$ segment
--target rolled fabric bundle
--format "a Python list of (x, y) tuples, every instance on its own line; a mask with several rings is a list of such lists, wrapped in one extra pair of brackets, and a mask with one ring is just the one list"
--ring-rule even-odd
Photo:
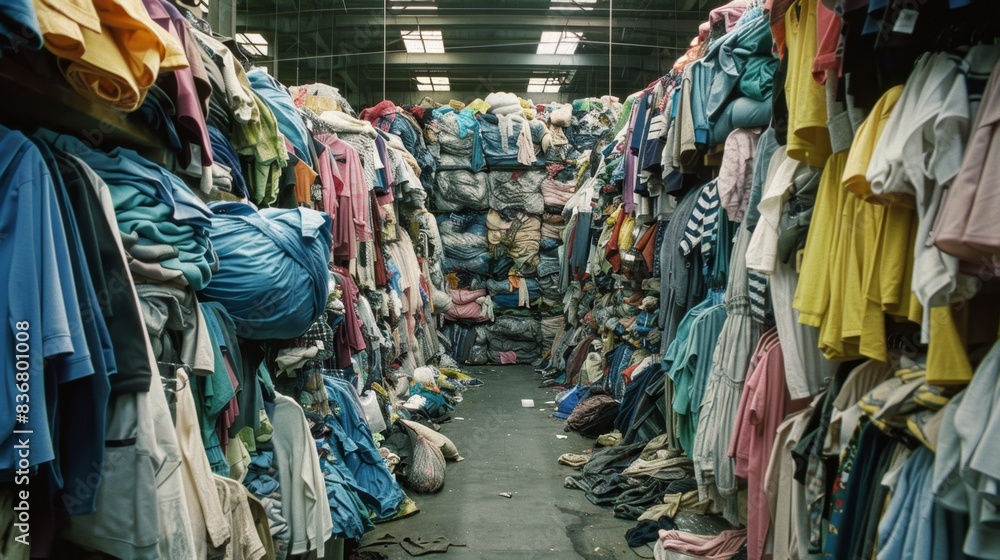
[(328, 263), (331, 251), (331, 218), (327, 214), (303, 208), (291, 209), (265, 209), (258, 212), (248, 205), (240, 203), (211, 203), (213, 215), (209, 232), (218, 256), (219, 268), (208, 285), (199, 293), (203, 299), (221, 303), (231, 315), (241, 338), (260, 340), (265, 339), (290, 339), (300, 337), (325, 309), (329, 287)]

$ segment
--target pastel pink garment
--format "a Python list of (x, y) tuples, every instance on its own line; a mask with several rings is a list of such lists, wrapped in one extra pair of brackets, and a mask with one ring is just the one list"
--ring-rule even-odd
[(767, 335), (769, 347), (765, 351), (760, 360), (748, 375), (740, 403), (730, 454), (736, 451), (736, 475), (747, 480), (748, 492), (748, 520), (747, 524), (748, 556), (749, 560), (760, 560), (764, 554), (765, 544), (770, 526), (771, 514), (765, 486), (765, 478), (778, 428), (787, 415), (801, 410), (808, 405), (810, 399), (791, 400), (786, 386), (783, 353), (775, 333)]
[(995, 183), (1000, 173), (1000, 64), (992, 72), (986, 87), (959, 172), (945, 194), (939, 210), (931, 240), (939, 249), (960, 259), (998, 269), (1000, 262), (1000, 193)]
[(747, 529), (724, 531), (716, 536), (703, 536), (676, 530), (669, 531), (661, 529), (659, 533), (659, 541), (660, 547), (654, 547), (654, 552), (658, 553), (657, 558), (665, 557), (656, 549), (672, 550), (700, 558), (712, 560), (727, 560), (735, 555), (747, 539)]
[(738, 20), (746, 10), (750, 4), (750, 0), (732, 0), (731, 2), (711, 11), (709, 15), (709, 24), (713, 29), (720, 22), (724, 25), (726, 34), (735, 27)]
[(517, 357), (516, 352), (512, 351), (501, 351), (499, 353), (500, 363), (504, 365), (515, 364), (517, 363)]
[(749, 200), (749, 192), (753, 177), (754, 157), (762, 129), (753, 129), (737, 128), (728, 137), (725, 144), (718, 182), (718, 190), (721, 204), (728, 214), (730, 221), (741, 222), (745, 215)]
[(841, 19), (836, 13), (820, 1), (817, 6), (817, 53), (814, 59), (812, 70), (814, 79), (819, 83), (825, 83), (828, 70), (838, 70), (838, 76), (841, 62), (837, 54), (838, 46), (840, 41)]

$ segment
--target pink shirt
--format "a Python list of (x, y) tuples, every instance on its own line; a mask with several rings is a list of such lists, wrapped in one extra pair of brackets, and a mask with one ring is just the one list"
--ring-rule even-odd
[(814, 79), (819, 83), (825, 83), (827, 75), (827, 70), (839, 70), (841, 63), (837, 53), (840, 38), (841, 20), (832, 9), (828, 8), (823, 2), (819, 2), (817, 8), (817, 51), (812, 70)]
[(760, 560), (763, 556), (770, 524), (771, 514), (765, 486), (765, 478), (778, 428), (787, 415), (803, 409), (809, 404), (809, 399), (791, 400), (785, 383), (784, 359), (781, 347), (775, 337), (766, 341), (770, 345), (747, 379), (740, 405), (740, 412), (734, 432), (737, 462), (736, 475), (747, 479), (748, 493), (748, 559)]

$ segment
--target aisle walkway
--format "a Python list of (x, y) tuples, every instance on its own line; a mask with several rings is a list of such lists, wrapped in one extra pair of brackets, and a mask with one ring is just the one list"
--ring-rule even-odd
[[(466, 461), (448, 464), (446, 483), (440, 492), (433, 495), (410, 494), (423, 511), (413, 517), (376, 527), (368, 536), (368, 541), (388, 533), (396, 537), (445, 537), (452, 542), (467, 543), (467, 547), (451, 548), (446, 555), (434, 554), (426, 558), (469, 559), (606, 559), (637, 558), (626, 546), (623, 533), (635, 524), (614, 518), (611, 511), (590, 504), (581, 492), (563, 488), (563, 478), (577, 471), (557, 464), (559, 454), (592, 448), (594, 441), (563, 431), (563, 422), (550, 417), (554, 391), (538, 388), (539, 376), (526, 366), (468, 368), (468, 372), (486, 382), (484, 387), (469, 389), (453, 416), (464, 418), (444, 425), (441, 431), (453, 440)], [(397, 545), (364, 549), (386, 553), (391, 559), (411, 557)], [(535, 399), (535, 408), (521, 408), (522, 398)], [(510, 491), (511, 499), (498, 495)], [(568, 435), (568, 439), (558, 439), (556, 435)]]

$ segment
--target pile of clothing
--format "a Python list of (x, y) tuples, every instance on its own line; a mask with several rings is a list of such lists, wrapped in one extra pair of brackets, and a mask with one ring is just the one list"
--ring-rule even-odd
[[(444, 106), (424, 105), (422, 123), (429, 150), (437, 159), (435, 184), (430, 191), (429, 209), (435, 212), (445, 255), (442, 263), (451, 298), (444, 302), (448, 336), (441, 337), (451, 348), (451, 355), (463, 363), (500, 363), (501, 351), (506, 364), (514, 351), (518, 363), (532, 363), (545, 354), (557, 334), (550, 327), (543, 336), (532, 339), (536, 348), (528, 349), (528, 339), (510, 338), (502, 329), (493, 334), (497, 339), (489, 345), (475, 324), (508, 315), (530, 322), (553, 325), (561, 321), (564, 289), (560, 280), (560, 254), (566, 222), (561, 213), (585, 177), (592, 145), (613, 126), (620, 106), (612, 98), (581, 101), (576, 109), (570, 104), (536, 105), (511, 93), (497, 92), (467, 104), (455, 100)], [(582, 130), (584, 141), (579, 147), (571, 139)]]

